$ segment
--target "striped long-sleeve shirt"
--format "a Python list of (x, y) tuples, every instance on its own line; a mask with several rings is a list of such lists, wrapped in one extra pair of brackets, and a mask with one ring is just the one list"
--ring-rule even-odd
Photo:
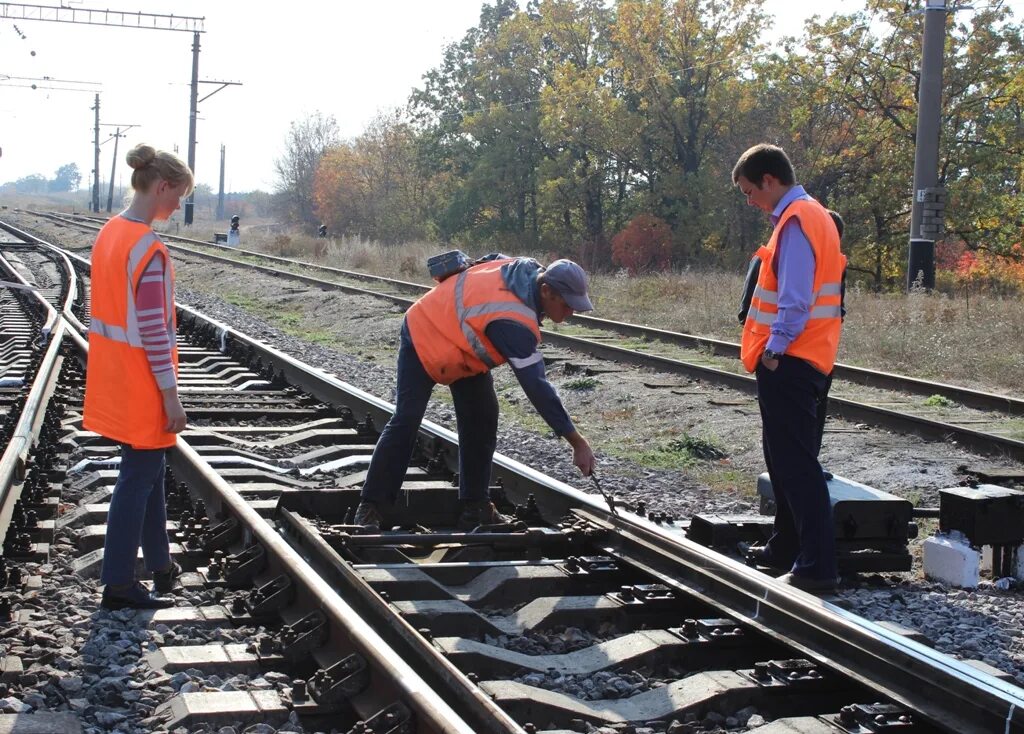
[(135, 293), (135, 304), (138, 317), (139, 331), (150, 368), (160, 390), (176, 386), (176, 377), (172, 359), (173, 335), (170, 330), (170, 311), (174, 303), (167, 304), (166, 294), (171, 290), (164, 281), (171, 277), (163, 254), (157, 252), (146, 266)]

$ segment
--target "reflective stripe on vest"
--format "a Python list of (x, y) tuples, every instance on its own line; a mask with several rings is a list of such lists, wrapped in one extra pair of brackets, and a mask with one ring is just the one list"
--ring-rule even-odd
[(464, 270), (456, 276), (455, 292), (454, 296), (456, 314), (461, 330), (477, 357), (490, 369), (496, 366), (488, 351), (468, 322), (469, 318), (497, 313), (503, 313), (514, 312), (535, 320), (538, 316), (534, 310), (521, 303), (499, 302), (489, 302), (475, 305), (469, 308), (465, 307), (463, 293), (468, 270)]
[(778, 317), (778, 280), (772, 267), (780, 233), (789, 220), (795, 218), (812, 248), (815, 264), (811, 299), (804, 328), (787, 346), (786, 354), (805, 360), (826, 375), (832, 371), (841, 332), (842, 306), (842, 280), (846, 259), (840, 249), (838, 233), (826, 210), (814, 199), (798, 199), (790, 204), (776, 224), (768, 244), (758, 249), (755, 259), (760, 261), (757, 282), (751, 293), (751, 300), (744, 324), (740, 354), (744, 367), (751, 372), (755, 371), (771, 335), (771, 328)]
[[(168, 253), (156, 234), (144, 223), (115, 216), (104, 225), (92, 250), (92, 293), (90, 312), (90, 352), (86, 372), (86, 386), (83, 409), (83, 427), (119, 442), (141, 449), (159, 449), (175, 445), (176, 436), (164, 430), (166, 419), (162, 396), (151, 370), (139, 329), (139, 322), (166, 328), (168, 336), (173, 336), (175, 327), (173, 293), (174, 270)], [(137, 310), (134, 299), (151, 257), (162, 256), (166, 265), (163, 281), (167, 307), (165, 315), (157, 314), (157, 309)], [(177, 373), (178, 354), (172, 337), (170, 359)]]
[[(842, 317), (841, 306), (820, 304), (816, 306), (816, 301), (821, 297), (829, 297), (841, 295), (841, 283), (824, 283), (818, 292), (812, 294), (812, 305), (810, 311), (809, 319), (821, 319)], [(762, 310), (752, 303), (747, 316), (757, 323), (770, 326), (777, 315), (777, 311)], [(777, 304), (778, 292), (757, 286), (754, 292), (754, 299), (759, 300), (761, 304)]]
[(510, 258), (479, 264), (447, 279), (417, 301), (407, 312), (406, 323), (416, 353), (426, 371), (436, 383), (447, 385), (457, 380), (486, 372), (504, 363), (506, 359), (487, 338), (486, 329), (493, 320), (509, 320), (527, 327), (539, 343), (541, 337), (537, 312), (507, 287), (501, 271)]

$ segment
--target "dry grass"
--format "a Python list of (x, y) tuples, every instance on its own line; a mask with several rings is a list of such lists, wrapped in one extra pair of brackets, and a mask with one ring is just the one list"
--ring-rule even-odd
[[(973, 294), (953, 297), (941, 293), (879, 294), (863, 292), (853, 286), (847, 293), (848, 312), (839, 357), (841, 362), (928, 378), (1018, 394), (1024, 359), (1024, 299)], [(736, 316), (742, 283), (742, 273), (687, 271), (628, 277), (624, 273), (592, 275), (591, 289), (598, 316), (735, 341), (741, 336)], [(355, 237), (328, 238), (326, 252), (316, 250), (323, 241), (304, 234), (245, 233), (244, 248), (422, 283), (431, 283), (424, 264), (427, 258), (442, 251), (445, 246), (417, 241), (396, 248)], [(200, 225), (192, 235), (209, 240), (215, 227), (205, 234)]]

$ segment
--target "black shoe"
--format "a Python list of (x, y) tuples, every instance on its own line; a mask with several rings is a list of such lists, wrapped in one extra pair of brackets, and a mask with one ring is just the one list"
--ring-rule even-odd
[(461, 530), (472, 530), (480, 526), (505, 525), (512, 523), (512, 519), (500, 513), (492, 502), (485, 500), (481, 501), (468, 501), (463, 503), (463, 509), (457, 521), (457, 527)]
[(776, 579), (781, 583), (792, 586), (811, 593), (830, 592), (835, 591), (839, 583), (839, 578), (831, 578), (817, 579), (803, 576), (792, 573), (788, 573)]
[(745, 553), (745, 560), (748, 565), (770, 568), (783, 571), (787, 571), (792, 567), (792, 563), (788, 564), (784, 564), (773, 557), (768, 546), (751, 546)]
[(152, 572), (154, 591), (161, 594), (165, 594), (170, 593), (182, 572), (181, 566), (176, 562), (172, 561), (168, 569), (161, 571), (156, 571)]
[(383, 517), (376, 503), (371, 501), (361, 501), (357, 507), (352, 521), (354, 525), (360, 525), (366, 528), (380, 530), (383, 525)]
[(137, 581), (125, 589), (114, 590), (108, 585), (104, 590), (101, 602), (102, 607), (109, 610), (115, 610), (127, 608), (142, 609), (159, 609), (168, 608), (174, 606), (174, 601), (165, 597), (154, 596), (139, 582)]

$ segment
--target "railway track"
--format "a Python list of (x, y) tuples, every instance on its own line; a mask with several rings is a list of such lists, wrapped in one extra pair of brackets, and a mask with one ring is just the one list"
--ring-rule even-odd
[[(1024, 462), (1024, 399), (847, 365), (837, 364), (829, 404), (830, 415), (850, 421), (955, 444), (976, 452), (1006, 456)], [(730, 342), (576, 314), (564, 325), (542, 330), (546, 344), (607, 361), (636, 365), (720, 384), (751, 394), (757, 389), (753, 378), (738, 371), (738, 345)], [(313, 287), (337, 290), (384, 299), (405, 308), (430, 287), (426, 286), (168, 235), (171, 248), (194, 257), (250, 268), (279, 277), (297, 280)], [(95, 230), (100, 226), (93, 218), (29, 211), (34, 216)]]
[[(495, 457), (493, 491), (517, 523), (468, 533), (454, 531), (457, 438), (441, 427), (425, 423), (393, 528), (372, 536), (348, 524), (375, 439), (392, 406), (187, 308), (180, 308), (181, 391), (191, 423), (171, 455), (168, 494), (175, 556), (188, 570), (179, 595), (191, 604), (154, 613), (149, 624), (210, 631), (207, 645), (163, 645), (148, 655), (149, 665), (180, 681), (200, 671), (226, 677), (245, 671), (277, 685), (228, 691), (179, 690), (159, 704), (144, 725), (160, 731), (205, 722), (287, 721), (350, 732), (533, 732), (608, 731), (698, 732), (745, 718), (757, 732), (1024, 732), (1024, 691), (686, 540), (677, 525), (626, 511), (613, 514), (604, 502), (502, 456)], [(74, 570), (86, 576), (97, 572), (116, 446), (80, 428), (81, 365), (87, 357), (80, 321), (88, 264), (79, 258), (21, 244), (2, 248), (5, 281), (50, 282), (45, 292), (20, 289), (19, 355), (44, 328), (51, 335), (19, 423), (34, 428), (7, 447), (22, 457), (1, 478), (4, 497), (24, 497), (10, 558), (43, 558), (54, 535), (74, 538)], [(224, 643), (216, 632), (231, 627), (250, 643)], [(58, 515), (58, 501), (78, 507)]]

